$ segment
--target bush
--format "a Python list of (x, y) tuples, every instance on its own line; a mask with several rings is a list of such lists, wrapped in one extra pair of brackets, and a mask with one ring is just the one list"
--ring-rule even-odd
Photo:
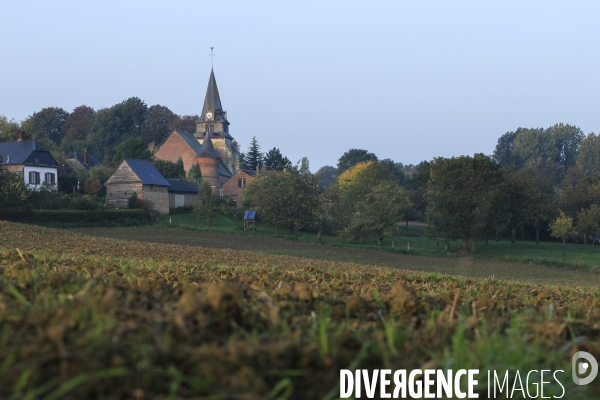
[(86, 226), (91, 225), (138, 225), (148, 223), (152, 221), (152, 214), (141, 210), (32, 210), (28, 211), (0, 211), (0, 219), (3, 219), (18, 222), (45, 223), (57, 223), (82, 225)]
[(177, 214), (185, 214), (192, 213), (193, 211), (193, 207), (191, 206), (184, 206), (182, 207), (170, 208), (169, 213), (170, 214), (172, 215)]

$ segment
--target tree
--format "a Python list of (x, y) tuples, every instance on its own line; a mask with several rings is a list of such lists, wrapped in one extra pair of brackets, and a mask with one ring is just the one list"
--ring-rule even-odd
[(104, 184), (113, 173), (114, 171), (115, 170), (111, 168), (106, 166), (100, 165), (98, 165), (89, 169), (89, 177), (93, 177), (99, 181), (101, 185), (105, 185)]
[(155, 158), (152, 161), (153, 164), (165, 179), (179, 179), (184, 180), (186, 176), (183, 161), (180, 157), (176, 163), (169, 161)]
[(275, 171), (265, 175), (261, 175), (252, 180), (245, 190), (244, 196), (246, 204), (257, 209), (261, 219), (277, 227), (289, 227), (290, 231), (294, 231), (298, 234), (300, 229), (318, 220), (321, 203), (316, 188), (309, 177), (301, 175), (296, 167), (285, 171)]
[(585, 138), (581, 142), (578, 155), (576, 162), (579, 169), (585, 176), (595, 176), (600, 174), (600, 135), (598, 136), (592, 132)]
[(565, 254), (565, 243), (567, 238), (573, 235), (573, 218), (566, 216), (561, 210), (558, 218), (550, 224), (551, 236), (553, 237), (562, 239), (563, 247), (563, 257)]
[(152, 153), (148, 150), (148, 146), (144, 140), (140, 138), (131, 138), (125, 140), (118, 145), (115, 154), (113, 158), (113, 164), (116, 166), (120, 164), (125, 158), (137, 159), (142, 160), (152, 160)]
[(17, 139), (18, 130), (20, 129), (20, 124), (13, 119), (9, 120), (6, 116), (0, 115), (0, 142), (13, 141)]
[(23, 127), (30, 135), (30, 137), (41, 141), (48, 140), (55, 145), (60, 144), (61, 138), (60, 134), (65, 123), (70, 113), (59, 107), (48, 107), (33, 113), (27, 120), (23, 122)]
[(262, 166), (264, 161), (263, 155), (260, 151), (260, 147), (255, 137), (253, 137), (250, 145), (247, 151), (241, 160), (240, 164), (242, 169), (255, 170), (257, 166)]
[(378, 160), (376, 155), (365, 150), (359, 149), (350, 149), (341, 156), (338, 161), (337, 168), (338, 174), (340, 175), (347, 170), (356, 165), (362, 162), (369, 161), (376, 161)]
[(337, 175), (337, 169), (332, 166), (324, 166), (315, 172), (314, 176), (313, 176), (318, 187), (323, 188), (327, 188), (331, 186), (335, 182)]
[(388, 159), (381, 160), (380, 163), (386, 166), (395, 177), (399, 186), (405, 186), (406, 182), (406, 177), (403, 164), (399, 162), (395, 162), (391, 159), (387, 158)]
[(286, 157), (282, 155), (279, 149), (274, 147), (274, 148), (265, 153), (264, 158), (264, 163), (265, 167), (269, 170), (278, 171), (283, 171), (284, 169), (288, 169), (292, 168), (292, 164), (290, 160)]
[(462, 243), (461, 252), (470, 253), (474, 243), (490, 225), (498, 222), (506, 211), (502, 206), (507, 203), (503, 197), (504, 178), (500, 166), (488, 156), (476, 153), (474, 157), (465, 156), (449, 158), (435, 158), (431, 165), (431, 177), (428, 183), (426, 198), (428, 203), (427, 218), (431, 229), (435, 234), (449, 238), (461, 238)]
[(202, 182), (202, 175), (201, 170), (199, 164), (195, 163), (194, 163), (187, 175), (187, 181), (194, 183), (199, 187)]
[(545, 132), (548, 132), (554, 139), (557, 152), (557, 158), (556, 160), (563, 168), (566, 172), (571, 166), (575, 165), (580, 145), (585, 136), (579, 127), (573, 126), (566, 124), (560, 123), (546, 129)]
[(580, 210), (589, 208), (593, 204), (598, 203), (598, 199), (600, 199), (600, 176), (587, 176), (589, 177), (582, 178), (578, 184), (573, 186), (568, 187), (563, 191), (562, 195), (558, 201), (558, 207), (565, 212), (565, 214), (571, 217), (575, 217)]
[(592, 236), (592, 253), (595, 251), (593, 246), (594, 242), (593, 238), (600, 232), (600, 204), (593, 204), (587, 209), (582, 209), (577, 215), (577, 231), (584, 236), (584, 244), (588, 244), (587, 243), (588, 234)]
[(196, 132), (196, 123), (201, 118), (197, 115), (185, 115), (179, 116), (175, 124), (175, 129), (182, 130), (189, 133), (193, 133)]
[(309, 159), (306, 157), (302, 157), (300, 164), (299, 173), (302, 175), (310, 175), (310, 166)]
[(410, 204), (407, 193), (402, 189), (393, 181), (382, 181), (375, 184), (369, 192), (362, 198), (358, 198), (354, 205), (355, 212), (348, 226), (344, 227), (341, 231), (341, 236), (356, 240), (370, 234), (374, 235), (377, 239), (379, 245), (381, 245), (384, 238), (394, 235), (397, 230), (398, 223), (402, 220), (404, 212), (409, 208)]
[(212, 220), (214, 220), (218, 214), (218, 203), (219, 199), (213, 194), (210, 182), (203, 180), (199, 187), (198, 198), (194, 207), (194, 212), (198, 221), (205, 222), (210, 226)]
[(394, 234), (395, 228), (410, 205), (407, 192), (398, 187), (396, 179), (387, 166), (375, 161), (367, 161), (355, 165), (340, 175), (335, 183), (328, 191), (327, 197), (332, 199), (333, 205), (332, 210), (333, 218), (337, 224), (338, 232), (341, 236), (354, 241), (366, 241), (370, 235), (374, 235), (380, 244), (385, 236), (390, 236)]
[(523, 128), (519, 128), (515, 131), (507, 132), (499, 138), (495, 149), (493, 153), (493, 159), (501, 165), (504, 166), (514, 165), (515, 162), (513, 153), (514, 149), (514, 144), (516, 136), (518, 135)]
[(408, 220), (425, 220), (425, 214), (427, 206), (425, 195), (427, 184), (430, 178), (430, 162), (426, 161), (423, 161), (414, 167), (405, 182), (409, 194), (409, 198), (411, 202), (411, 206), (405, 213), (406, 226), (408, 227)]
[(90, 126), (90, 132), (87, 138), (91, 147), (91, 151), (97, 158), (102, 159), (106, 157), (113, 158), (115, 151), (118, 144), (127, 139), (136, 137), (140, 137), (148, 108), (144, 102), (136, 97), (132, 97), (107, 109), (99, 110), (97, 113)]
[(100, 192), (101, 186), (100, 181), (96, 178), (94, 177), (90, 177), (85, 180), (84, 187), (84, 192), (87, 194), (95, 195), (99, 193)]
[(60, 136), (61, 144), (65, 142), (80, 141), (85, 141), (90, 129), (91, 122), (96, 114), (94, 109), (85, 105), (82, 105), (77, 107), (70, 113), (61, 129)]
[(0, 173), (0, 208), (7, 209), (16, 208), (29, 198), (30, 191), (25, 184), (20, 174), (12, 173), (4, 174)]
[(158, 143), (162, 143), (171, 131), (177, 126), (179, 121), (178, 116), (167, 107), (159, 105), (153, 105), (147, 110), (141, 130), (140, 137), (147, 143), (153, 142)]

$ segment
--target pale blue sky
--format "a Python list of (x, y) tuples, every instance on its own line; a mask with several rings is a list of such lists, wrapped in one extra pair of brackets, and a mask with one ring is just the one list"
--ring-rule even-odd
[(223, 104), (231, 123), (230, 131), (244, 150), (255, 135), (264, 151), (276, 146), (293, 161), (308, 156), (313, 171), (326, 164), (334, 165), (348, 148), (365, 148), (381, 157), (412, 164), (438, 156), (452, 156), (480, 152), (491, 154), (499, 136), (518, 127), (545, 127), (560, 122), (578, 125), (586, 133), (600, 130), (598, 91), (600, 76), (600, 2), (505, 1), (501, 2), (467, 1), (440, 2), (362, 1), (210, 1), (0, 1), (0, 113), (19, 120), (47, 106), (60, 106), (69, 111), (82, 103), (100, 109), (137, 95), (149, 105), (162, 104), (179, 114), (200, 113), (210, 70), (209, 46), (215, 46), (215, 72)]

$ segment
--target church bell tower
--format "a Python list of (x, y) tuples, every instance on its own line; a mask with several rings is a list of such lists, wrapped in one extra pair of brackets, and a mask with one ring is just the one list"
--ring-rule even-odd
[(233, 137), (229, 133), (229, 124), (226, 111), (223, 109), (213, 69), (211, 71), (202, 111), (199, 119), (196, 124), (196, 131), (193, 135), (202, 145), (206, 137), (210, 138), (212, 145), (226, 168), (233, 174), (236, 170), (236, 165), (239, 158), (239, 151)]

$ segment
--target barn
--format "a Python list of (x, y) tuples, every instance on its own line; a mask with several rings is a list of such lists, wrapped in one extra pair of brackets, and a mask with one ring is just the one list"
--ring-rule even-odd
[(169, 182), (164, 178), (150, 161), (145, 160), (125, 159), (111, 176), (105, 183), (107, 189), (106, 194), (106, 204), (111, 205), (117, 208), (128, 208), (128, 201), (135, 193), (139, 199), (146, 201), (150, 204), (150, 208), (164, 214), (169, 214), (169, 195), (168, 190), (170, 186)]

